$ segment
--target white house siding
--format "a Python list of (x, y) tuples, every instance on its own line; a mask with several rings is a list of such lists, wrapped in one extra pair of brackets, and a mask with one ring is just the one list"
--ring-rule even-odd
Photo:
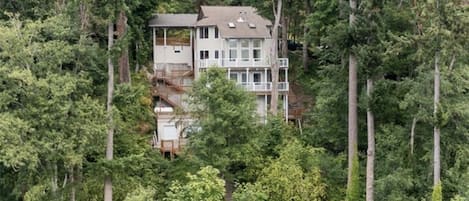
[(196, 27), (196, 33), (195, 40), (196, 46), (194, 52), (194, 57), (196, 69), (198, 71), (200, 56), (200, 51), (208, 51), (209, 55), (208, 59), (215, 59), (215, 51), (217, 50), (219, 51), (218, 55), (220, 59), (222, 56), (223, 42), (222, 44), (223, 39), (222, 39), (220, 34), (219, 33), (218, 38), (215, 38), (215, 27), (211, 26), (213, 27), (208, 27), (208, 38), (200, 38), (201, 33), (200, 31), (200, 27)]
[(159, 45), (155, 47), (156, 55), (156, 63), (159, 64), (169, 63), (182, 64), (186, 64), (190, 66), (192, 66), (192, 48), (189, 46), (159, 46)]
[[(172, 127), (176, 129), (175, 131), (177, 132), (177, 131), (174, 120), (171, 120), (171, 118), (163, 118), (159, 117), (157, 121), (157, 131), (159, 140), (174, 140), (172, 136), (175, 134), (171, 133), (165, 133), (165, 131), (168, 131), (167, 127)], [(176, 132), (176, 138), (178, 134)]]
[[(190, 118), (186, 117), (187, 118), (178, 119), (174, 118), (174, 115), (172, 115), (168, 113), (169, 114), (160, 114), (159, 118), (157, 120), (157, 125), (158, 139), (161, 140), (175, 140), (179, 139), (180, 135), (184, 135), (183, 130), (187, 127), (193, 124), (194, 120)], [(186, 136), (181, 136), (184, 137)]]

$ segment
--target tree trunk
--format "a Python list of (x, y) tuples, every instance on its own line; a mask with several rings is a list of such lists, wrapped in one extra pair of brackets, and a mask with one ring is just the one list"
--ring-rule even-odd
[(54, 198), (57, 198), (58, 182), (58, 172), (57, 163), (55, 160), (52, 165), (52, 169), (51, 182), (51, 190)]
[(80, 28), (82, 31), (86, 31), (88, 26), (88, 21), (87, 6), (85, 2), (81, 1), (80, 1), (79, 5), (80, 23)]
[(70, 182), (71, 188), (70, 197), (70, 201), (75, 201), (76, 199), (76, 195), (75, 180), (74, 167), (72, 166), (70, 170)]
[(278, 97), (278, 78), (279, 74), (278, 53), (278, 28), (279, 26), (282, 9), (282, 0), (277, 0), (277, 6), (276, 11), (274, 7), (273, 9), (274, 9), (275, 20), (272, 32), (272, 37), (271, 58), (271, 67), (272, 81), (272, 85), (271, 102), (270, 109), (273, 115), (277, 115)]
[[(305, 73), (308, 69), (309, 58), (308, 55), (308, 43), (307, 39), (308, 31), (308, 27), (305, 23), (303, 26), (303, 48), (302, 50), (303, 70)], [(305, 3), (306, 12), (306, 16), (310, 16), (308, 15), (310, 14), (312, 9), (311, 6), (310, 0), (306, 0)]]
[(410, 153), (412, 157), (414, 153), (414, 149), (415, 133), (415, 128), (417, 123), (417, 119), (418, 118), (414, 117), (412, 123), (410, 137)]
[(230, 180), (225, 178), (225, 201), (232, 201), (232, 197), (234, 190), (234, 182)]
[[(130, 69), (129, 62), (128, 49), (126, 45), (123, 49), (119, 58), (119, 82), (122, 83), (130, 83)], [(127, 27), (127, 19), (126, 15), (124, 11), (121, 11), (118, 18), (116, 28), (116, 32), (120, 41), (121, 40), (123, 39), (126, 33)]]
[(303, 30), (303, 45), (302, 52), (303, 70), (305, 73), (306, 71), (307, 73), (309, 60), (308, 55), (308, 43), (306, 39), (308, 33), (307, 29), (308, 30), (306, 25), (304, 25)]
[(135, 69), (135, 73), (138, 73), (139, 69), (140, 69), (138, 56), (139, 52), (139, 47), (138, 43), (136, 43), (135, 48), (135, 58), (136, 56), (135, 61), (136, 62)]
[(285, 15), (281, 15), (282, 33), (282, 42), (281, 57), (283, 58), (287, 58), (288, 56), (288, 20), (286, 16)]
[[(439, 122), (435, 120), (434, 129), (434, 183), (434, 187), (438, 184), (440, 183), (440, 173), (441, 169), (440, 156), (440, 133)], [(438, 51), (435, 55), (435, 64), (434, 69), (435, 67), (434, 78), (434, 118), (438, 119), (437, 114), (438, 116), (438, 109), (440, 102), (440, 80), (439, 59), (439, 54)]]
[[(111, 49), (113, 45), (114, 30), (114, 26), (112, 22), (109, 22), (108, 29), (108, 77), (107, 100), (108, 127), (107, 143), (106, 150), (106, 160), (113, 160), (113, 142), (114, 128), (113, 121), (112, 106), (112, 102), (114, 87), (114, 67), (112, 61), (111, 53)], [(104, 201), (112, 201), (112, 182), (111, 175), (105, 175), (104, 192)]]
[[(349, 76), (348, 109), (348, 169), (347, 186), (349, 190), (352, 184), (353, 162), (354, 157), (357, 157), (357, 134), (358, 130), (357, 109), (357, 61), (356, 57), (350, 49), (349, 58)], [(354, 14), (357, 6), (356, 0), (350, 0), (349, 2), (351, 10), (352, 10), (349, 16), (349, 26), (353, 27), (356, 18)]]
[[(367, 130), (368, 146), (367, 153), (366, 176), (366, 201), (373, 201), (374, 199), (374, 171), (375, 149), (375, 137), (374, 120), (374, 116), (370, 104), (367, 109)], [(369, 100), (371, 100), (371, 94), (373, 90), (373, 80), (369, 78), (368, 80), (367, 78), (367, 95)]]

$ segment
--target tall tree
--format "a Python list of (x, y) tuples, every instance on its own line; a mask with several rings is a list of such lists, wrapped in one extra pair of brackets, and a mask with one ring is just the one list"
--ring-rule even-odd
[[(357, 104), (357, 59), (353, 51), (353, 47), (351, 47), (349, 51), (349, 61), (348, 68), (349, 66), (348, 95), (348, 165), (347, 188), (347, 192), (350, 194), (354, 187), (353, 185), (359, 185), (352, 182), (353, 177), (358, 177), (358, 175), (353, 175), (356, 171), (352, 170), (359, 167), (357, 164), (354, 168), (354, 160), (358, 161), (358, 155), (357, 151), (358, 147), (357, 142), (358, 125)], [(354, 30), (356, 18), (355, 14), (357, 7), (357, 0), (349, 0), (350, 11), (349, 18), (349, 28)]]
[[(107, 62), (108, 66), (108, 74), (107, 97), (107, 110), (108, 126), (106, 146), (106, 160), (113, 160), (113, 155), (114, 133), (114, 127), (112, 107), (112, 103), (114, 88), (114, 67), (112, 62), (112, 58), (111, 51), (113, 46), (114, 34), (114, 25), (111, 20), (108, 25), (108, 58)], [(112, 174), (107, 173), (109, 174), (105, 176), (104, 191), (104, 201), (112, 201)]]
[(278, 109), (278, 84), (279, 74), (278, 51), (278, 28), (279, 28), (282, 11), (282, 0), (277, 0), (277, 5), (276, 7), (274, 3), (273, 5), (274, 17), (274, 24), (272, 32), (272, 42), (270, 58), (271, 65), (272, 83), (272, 90), (271, 97), (270, 110), (274, 116), (275, 114), (276, 116)]
[[(373, 112), (369, 102), (367, 110), (367, 135), (368, 147), (367, 152), (366, 175), (366, 201), (373, 201), (374, 199), (374, 177), (375, 143), (375, 138), (374, 117)], [(373, 89), (373, 81), (370, 77), (367, 80), (367, 96), (370, 100)]]
[(191, 115), (195, 118), (194, 124), (200, 126), (200, 130), (189, 134), (189, 141), (188, 152), (193, 153), (205, 165), (210, 165), (220, 170), (221, 173), (227, 184), (227, 189), (226, 193), (228, 198), (232, 192), (228, 185), (232, 184), (234, 176), (239, 173), (238, 167), (246, 166), (248, 157), (258, 152), (253, 150), (254, 145), (252, 140), (256, 138), (257, 125), (258, 121), (255, 115), (255, 103), (252, 95), (240, 88), (232, 81), (227, 80), (225, 70), (218, 68), (211, 68), (206, 72), (193, 84), (193, 89), (190, 95), (192, 107), (192, 111)]
[[(440, 179), (441, 170), (440, 149), (440, 129), (439, 125), (435, 122), (434, 129), (434, 144), (433, 163), (434, 169), (433, 174), (433, 184), (435, 188), (440, 183), (441, 177)], [(434, 67), (434, 116), (436, 117), (439, 109), (440, 101), (440, 80), (439, 59), (439, 54), (438, 50), (435, 54)]]
[[(303, 26), (303, 40), (302, 55), (303, 67), (303, 71), (306, 72), (308, 68), (309, 59), (308, 54), (308, 47), (309, 41), (307, 40), (309, 32), (309, 27), (307, 23), (305, 22)], [(305, 0), (304, 2), (305, 10), (305, 14), (307, 18), (311, 13), (312, 11), (312, 6), (310, 0)]]
[(124, 10), (120, 10), (118, 16), (116, 26), (116, 34), (118, 35), (118, 39), (120, 40), (124, 40), (124, 46), (121, 51), (121, 54), (118, 60), (119, 68), (119, 82), (122, 83), (130, 83), (131, 79), (130, 73), (129, 58), (128, 45), (126, 45), (125, 38), (128, 31), (127, 18), (126, 12)]

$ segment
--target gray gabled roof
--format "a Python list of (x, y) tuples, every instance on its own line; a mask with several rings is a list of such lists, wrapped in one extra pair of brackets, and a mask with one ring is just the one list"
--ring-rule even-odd
[(196, 23), (198, 15), (196, 14), (157, 14), (153, 16), (154, 17), (150, 20), (149, 25), (151, 27), (194, 27)]
[[(269, 26), (273, 25), (270, 21), (257, 14), (257, 10), (255, 8), (248, 6), (202, 6), (195, 26), (217, 26), (223, 38), (271, 38)], [(229, 24), (230, 23), (235, 26), (230, 28)], [(241, 18), (243, 20), (238, 20)]]

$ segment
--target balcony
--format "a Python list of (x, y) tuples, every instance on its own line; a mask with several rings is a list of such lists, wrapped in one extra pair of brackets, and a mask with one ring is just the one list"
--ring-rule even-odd
[[(253, 58), (243, 59), (245, 58), (234, 58), (236, 59), (230, 58), (227, 58), (223, 59), (207, 59), (199, 60), (199, 68), (207, 68), (213, 66), (223, 67), (227, 68), (252, 67), (270, 67), (270, 60), (265, 59)], [(278, 58), (279, 69), (280, 68), (288, 68), (289, 66), (288, 58)]]
[[(241, 83), (237, 83), (237, 85), (243, 88), (248, 91), (253, 92), (271, 92), (272, 90), (272, 82), (243, 82)], [(289, 83), (287, 82), (278, 82), (278, 91), (281, 92), (287, 92), (289, 89)]]

